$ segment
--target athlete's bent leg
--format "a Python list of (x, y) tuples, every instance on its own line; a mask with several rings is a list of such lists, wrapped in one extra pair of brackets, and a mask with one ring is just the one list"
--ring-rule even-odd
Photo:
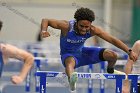
[(108, 60), (108, 64), (107, 71), (109, 73), (114, 73), (114, 67), (117, 60), (117, 54), (114, 52), (110, 50), (106, 49), (103, 53), (103, 57), (107, 62)]
[(70, 85), (71, 91), (74, 91), (76, 88), (76, 82), (78, 78), (77, 76), (77, 72), (74, 72), (75, 63), (75, 59), (73, 57), (69, 57), (65, 59), (65, 67), (66, 65), (65, 71), (68, 77), (68, 80)]
[(75, 59), (72, 57), (67, 57), (65, 60), (65, 64), (66, 68), (65, 66), (65, 71), (68, 77), (69, 78), (74, 71), (75, 63)]

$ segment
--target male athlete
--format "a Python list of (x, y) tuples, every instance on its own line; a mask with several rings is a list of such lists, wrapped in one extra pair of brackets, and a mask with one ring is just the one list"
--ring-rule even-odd
[(114, 68), (117, 58), (117, 54), (109, 49), (96, 47), (84, 47), (84, 44), (87, 39), (93, 36), (97, 36), (103, 39), (121, 49), (126, 52), (129, 56), (131, 60), (136, 61), (137, 57), (133, 51), (126, 46), (123, 42), (116, 38), (112, 36), (99, 27), (97, 26), (91, 25), (94, 20), (95, 20), (95, 16), (93, 11), (87, 8), (83, 8), (84, 7), (77, 9), (77, 10), (74, 15), (75, 20), (66, 21), (66, 20), (47, 19), (42, 19), (41, 28), (41, 34), (43, 38), (50, 36), (49, 32), (47, 32), (47, 30), (48, 26), (61, 30), (60, 43), (60, 53), (63, 66), (64, 64), (66, 74), (67, 74), (71, 90), (74, 91), (76, 87), (77, 75), (76, 71), (75, 73), (74, 70), (74, 69), (79, 67), (91, 64), (95, 64), (103, 61), (107, 61), (108, 62), (107, 71), (109, 73), (113, 73), (117, 72)]
[[(12, 58), (20, 60), (25, 63), (23, 65), (23, 66), (19, 74), (20, 75), (13, 75), (11, 79), (11, 80), (14, 84), (18, 84), (23, 82), (25, 79), (28, 73), (33, 65), (34, 61), (34, 59), (33, 55), (27, 52), (12, 45), (3, 43), (0, 43), (0, 77), (1, 77), (3, 66), (3, 64), (6, 64), (9, 58)], [(0, 21), (0, 30), (1, 32), (2, 25), (2, 21)]]

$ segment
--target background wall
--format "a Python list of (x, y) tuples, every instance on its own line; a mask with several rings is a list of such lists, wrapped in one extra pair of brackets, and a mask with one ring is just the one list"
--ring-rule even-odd
[[(99, 25), (103, 27), (106, 25), (110, 27), (111, 29), (111, 34), (125, 41), (128, 41), (129, 39), (129, 35), (131, 27), (131, 1), (127, 0), (122, 0), (124, 1), (118, 0), (113, 0), (112, 4), (112, 8), (111, 23), (107, 24), (109, 23), (104, 22), (104, 0), (77, 0), (73, 1), (65, 0), (59, 0), (59, 2), (55, 2), (51, 0), (25, 0), (1, 0), (0, 3), (0, 19), (4, 22), (3, 27), (0, 38), (0, 40), (4, 40), (5, 41), (9, 40), (28, 41), (32, 41), (30, 42), (36, 41), (36, 37), (40, 28), (41, 19), (44, 18), (48, 18), (63, 19), (68, 20), (73, 19), (73, 15), (77, 8), (82, 7), (86, 7), (90, 8), (94, 11), (96, 15), (96, 19), (95, 22), (92, 23), (95, 25)], [(48, 39), (53, 40), (54, 40), (59, 33), (60, 32), (50, 28), (48, 29), (51, 31), (54, 36), (53, 36)], [(124, 37), (124, 35), (128, 36), (128, 38)]]

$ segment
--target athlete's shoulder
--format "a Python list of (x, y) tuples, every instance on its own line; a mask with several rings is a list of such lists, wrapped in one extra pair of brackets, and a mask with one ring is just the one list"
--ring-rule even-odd
[(62, 31), (68, 29), (69, 27), (69, 21), (65, 20), (59, 20), (57, 26), (58, 24), (58, 26)]
[(103, 31), (101, 27), (99, 26), (94, 26), (96, 25), (93, 26), (92, 24), (91, 28), (91, 32), (93, 35), (97, 35), (101, 33)]

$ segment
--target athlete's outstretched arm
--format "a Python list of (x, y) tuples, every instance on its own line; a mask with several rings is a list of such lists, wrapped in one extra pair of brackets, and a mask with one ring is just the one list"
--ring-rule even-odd
[(12, 45), (8, 44), (1, 44), (1, 45), (3, 56), (4, 61), (5, 59), (12, 58), (20, 60), (23, 62), (24, 62), (24, 63), (20, 72), (19, 75), (16, 75), (12, 76), (12, 78), (11, 79), (14, 84), (18, 84), (23, 82), (25, 79), (28, 73), (33, 65), (34, 61), (34, 59), (33, 55), (27, 52)]
[(120, 40), (112, 36), (101, 28), (100, 27), (96, 27), (92, 30), (91, 28), (92, 32), (94, 31), (94, 33), (93, 34), (98, 36), (103, 39), (112, 44), (126, 52), (129, 56), (131, 60), (136, 61), (137, 60), (137, 56), (136, 55), (133, 51), (129, 49), (129, 47)]
[(42, 19), (41, 26), (41, 33), (42, 37), (46, 37), (50, 36), (49, 32), (47, 32), (48, 26), (52, 27), (53, 28), (58, 29), (62, 31), (67, 31), (69, 27), (69, 25), (68, 21), (63, 20), (49, 19)]

